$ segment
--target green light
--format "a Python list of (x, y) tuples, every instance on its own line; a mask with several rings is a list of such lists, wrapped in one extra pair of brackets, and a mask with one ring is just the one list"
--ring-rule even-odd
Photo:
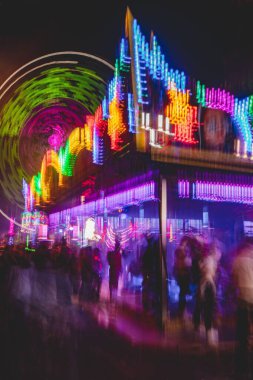
[(73, 169), (76, 159), (77, 158), (75, 154), (71, 154), (70, 152), (69, 145), (69, 138), (66, 142), (65, 147), (61, 147), (59, 152), (59, 156), (61, 167), (61, 173), (66, 176), (72, 176), (73, 174)]
[[(79, 65), (68, 67), (53, 67), (36, 73), (34, 77), (25, 81), (17, 87), (11, 98), (6, 102), (0, 113), (0, 149), (1, 153), (0, 168), (0, 183), (4, 192), (8, 199), (22, 207), (24, 203), (21, 190), (23, 177), (29, 183), (31, 175), (26, 172), (26, 163), (22, 161), (19, 148), (22, 130), (29, 119), (35, 116), (38, 111), (49, 108), (65, 99), (70, 99), (77, 102), (89, 112), (93, 114), (105, 95), (105, 83), (102, 78), (93, 71)], [(63, 171), (69, 175), (73, 167), (76, 157), (72, 155), (64, 159)], [(37, 193), (41, 194), (41, 188), (39, 178), (35, 184)], [(26, 147), (29, 151), (30, 146)]]
[(41, 173), (39, 172), (38, 174), (34, 176), (35, 190), (36, 193), (40, 196), (42, 195), (41, 182)]
[(204, 108), (206, 104), (205, 99), (205, 84), (201, 85), (200, 81), (197, 81), (196, 86), (196, 98), (198, 103), (201, 104)]

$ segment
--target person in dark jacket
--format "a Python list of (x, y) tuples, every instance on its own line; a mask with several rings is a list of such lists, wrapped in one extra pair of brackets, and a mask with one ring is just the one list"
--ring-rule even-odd
[(183, 237), (180, 243), (175, 252), (174, 274), (177, 282), (180, 289), (179, 295), (178, 314), (179, 318), (183, 318), (186, 306), (186, 297), (189, 292), (189, 290), (191, 279), (191, 270), (192, 262), (189, 247), (188, 237)]
[(150, 314), (155, 316), (158, 315), (160, 306), (160, 297), (159, 264), (159, 240), (151, 234), (146, 235), (147, 245), (142, 257), (142, 273), (143, 277), (142, 288), (142, 301), (143, 309)]
[(111, 302), (115, 298), (117, 294), (119, 277), (121, 273), (122, 269), (122, 264), (121, 251), (120, 244), (119, 240), (116, 240), (115, 245), (114, 251), (109, 251), (107, 257), (108, 262), (109, 266), (109, 284), (110, 298)]
[(87, 247), (82, 247), (80, 251), (80, 256), (81, 278), (81, 285), (79, 293), (79, 300), (82, 301), (91, 301), (93, 297), (92, 296), (93, 292), (92, 285), (93, 274), (92, 261), (92, 247), (90, 246), (85, 246)]
[(100, 252), (99, 248), (95, 247), (93, 250), (92, 255), (92, 261), (93, 281), (93, 290), (94, 300), (97, 301), (99, 300), (100, 295), (100, 291), (102, 280), (102, 264), (101, 259)]

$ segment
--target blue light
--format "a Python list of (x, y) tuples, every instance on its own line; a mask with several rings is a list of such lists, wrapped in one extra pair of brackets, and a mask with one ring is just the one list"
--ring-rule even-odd
[(109, 115), (108, 108), (108, 103), (106, 98), (105, 96), (102, 102), (102, 115), (103, 119), (107, 119)]
[(186, 77), (184, 73), (185, 72), (181, 72), (181, 90), (185, 90), (186, 88)]
[(146, 43), (145, 48), (145, 58), (146, 62), (145, 62), (146, 64), (147, 69), (150, 65), (149, 58), (150, 57), (149, 50), (149, 45), (150, 44)]
[(103, 137), (99, 137), (98, 134), (98, 132), (96, 128), (94, 128), (93, 135), (93, 163), (97, 164), (98, 165), (102, 165), (104, 161), (104, 148)]
[(129, 131), (132, 133), (136, 133), (135, 122), (134, 105), (133, 99), (133, 95), (130, 93), (128, 93), (128, 117)]
[(146, 59), (145, 61), (146, 54), (145, 45), (146, 47), (145, 41), (145, 37), (140, 33), (140, 28), (134, 19), (134, 25), (133, 29), (134, 33), (133, 39), (134, 43), (134, 60), (135, 68), (136, 84), (137, 96), (137, 100), (139, 104), (148, 104), (147, 98), (148, 96), (147, 92), (146, 67)]
[(126, 39), (122, 38), (120, 45), (120, 60), (119, 69), (123, 71), (124, 72), (128, 72), (130, 69), (131, 58), (132, 57), (128, 56), (128, 43)]
[(249, 119), (249, 107), (250, 103), (249, 98), (248, 96), (247, 98), (240, 100), (236, 98), (235, 97), (234, 118), (235, 123), (238, 128), (238, 132), (241, 137), (246, 145), (247, 154), (248, 153), (252, 153), (252, 136), (251, 125)]

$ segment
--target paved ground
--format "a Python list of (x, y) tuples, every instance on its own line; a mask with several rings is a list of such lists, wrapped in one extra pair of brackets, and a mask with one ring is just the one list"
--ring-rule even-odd
[[(183, 323), (175, 319), (168, 321), (168, 325), (165, 333), (161, 333), (157, 328), (152, 319), (128, 307), (123, 304), (117, 305), (105, 302), (97, 304), (83, 304), (83, 308), (98, 321), (99, 325), (108, 329), (124, 339), (132, 348), (132, 352), (139, 355), (139, 361), (140, 367), (138, 370), (139, 375), (132, 378), (155, 379), (197, 379), (195, 380), (206, 379), (251, 379), (250, 375), (246, 376), (242, 376), (235, 375), (235, 351), (234, 332), (235, 328), (233, 319), (221, 320), (219, 323), (219, 343), (217, 347), (211, 348), (207, 346), (205, 330), (203, 326), (196, 335), (192, 327), (191, 317), (187, 315)], [(134, 377), (136, 374), (136, 368), (132, 367)], [(253, 365), (253, 349), (250, 354)]]
[(0, 362), (1, 380), (94, 380), (99, 379), (118, 380), (156, 380), (186, 379), (203, 380), (234, 379), (234, 348), (233, 341), (222, 341), (219, 349), (211, 350), (205, 345), (204, 333), (197, 337), (192, 333), (191, 324), (187, 322), (183, 326), (175, 322), (170, 323), (166, 336), (162, 335), (155, 327), (151, 319), (143, 317), (122, 306), (103, 302), (98, 304), (86, 303), (79, 305), (75, 303), (71, 306), (57, 309), (52, 313), (43, 313), (40, 309), (27, 312), (17, 306), (4, 311), (1, 322), (0, 351)]

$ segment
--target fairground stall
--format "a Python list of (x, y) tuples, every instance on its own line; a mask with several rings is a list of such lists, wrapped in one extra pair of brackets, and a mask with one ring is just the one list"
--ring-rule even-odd
[(87, 115), (85, 123), (76, 127), (59, 149), (49, 150), (45, 153), (40, 172), (34, 175), (29, 187), (37, 209), (46, 210), (49, 214), (49, 240), (56, 240), (64, 236), (69, 243), (80, 247), (90, 244), (99, 246), (103, 252), (113, 249), (116, 236), (120, 236), (124, 257), (124, 270), (123, 287), (131, 294), (141, 294), (143, 290), (143, 254), (148, 245), (149, 235), (159, 242), (152, 246), (158, 263), (156, 274), (156, 294), (161, 319), (164, 324), (168, 315), (168, 298), (171, 305), (177, 298), (177, 287), (173, 278), (174, 251), (181, 238), (187, 233), (219, 241), (226, 267), (230, 265), (232, 252), (244, 235), (253, 235), (253, 215), (252, 211), (253, 193), (253, 144), (252, 135), (253, 95), (240, 99), (226, 88), (216, 88), (210, 87), (178, 70), (171, 68), (163, 53), (156, 36), (152, 32), (150, 42), (142, 33), (139, 25), (128, 9), (126, 17), (126, 35), (121, 41), (113, 78), (107, 87), (106, 93), (94, 115)]

